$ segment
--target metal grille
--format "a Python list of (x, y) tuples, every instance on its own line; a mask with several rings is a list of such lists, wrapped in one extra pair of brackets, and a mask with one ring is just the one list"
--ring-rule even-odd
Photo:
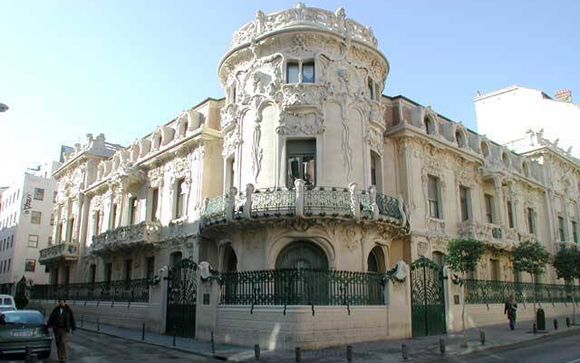
[(86, 301), (136, 302), (149, 302), (149, 291), (150, 279), (137, 279), (135, 280), (121, 280), (106, 282), (84, 283), (75, 283), (59, 285), (33, 285), (31, 292), (31, 299), (55, 300), (61, 298), (69, 300)]
[(257, 217), (258, 215), (267, 216), (291, 216), (295, 215), (295, 206), (296, 194), (294, 190), (286, 190), (279, 188), (272, 189), (256, 190), (252, 196), (252, 207), (251, 209), (252, 217)]
[(166, 332), (185, 337), (195, 337), (196, 306), (197, 292), (197, 275), (196, 277), (197, 264), (190, 258), (181, 260), (169, 269), (168, 277), (167, 302)]
[(412, 263), (411, 268), (412, 328), (414, 337), (442, 334), (446, 332), (444, 297), (442, 271), (440, 266), (425, 257), (422, 257)]
[(466, 290), (466, 296), (465, 300), (467, 304), (501, 304), (506, 302), (512, 293), (515, 297), (517, 302), (534, 303), (532, 302), (547, 303), (555, 303), (578, 302), (580, 299), (580, 286), (551, 284), (545, 284), (537, 283), (534, 287), (533, 283), (487, 280), (475, 280), (469, 279), (464, 281)]
[(319, 215), (323, 216), (326, 215), (352, 217), (351, 202), (351, 195), (348, 188), (324, 187), (315, 187), (317, 188), (307, 189), (304, 192), (304, 214), (307, 216)]

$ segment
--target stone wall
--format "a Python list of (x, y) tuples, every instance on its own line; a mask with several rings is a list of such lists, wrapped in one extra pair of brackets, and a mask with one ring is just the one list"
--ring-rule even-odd
[[(77, 326), (80, 327), (82, 319), (87, 322), (95, 323), (98, 319), (100, 323), (126, 328), (140, 330), (142, 329), (142, 324), (146, 323), (146, 330), (151, 332), (162, 333), (163, 324), (161, 320), (165, 314), (161, 314), (161, 307), (159, 304), (137, 303), (129, 304), (125, 302), (118, 302), (114, 304), (110, 302), (93, 302), (69, 301), (67, 302), (74, 312)], [(46, 312), (47, 317), (56, 305), (55, 300), (32, 300), (27, 307), (28, 308)]]

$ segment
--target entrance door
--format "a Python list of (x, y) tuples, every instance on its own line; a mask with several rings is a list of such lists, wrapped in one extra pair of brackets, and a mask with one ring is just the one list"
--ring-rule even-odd
[(417, 337), (442, 334), (446, 333), (445, 312), (442, 269), (439, 265), (425, 257), (422, 257), (411, 264), (412, 329), (413, 337)]
[(197, 285), (196, 275), (197, 264), (190, 258), (180, 260), (170, 267), (168, 277), (166, 327), (166, 333), (171, 334), (175, 333), (178, 336), (195, 338), (196, 309)]

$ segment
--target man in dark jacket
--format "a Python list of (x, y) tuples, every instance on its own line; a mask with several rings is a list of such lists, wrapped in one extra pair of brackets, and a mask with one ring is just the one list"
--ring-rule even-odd
[(49, 318), (47, 326), (52, 328), (55, 336), (58, 358), (59, 362), (66, 362), (68, 359), (68, 334), (76, 329), (76, 326), (72, 310), (66, 303), (65, 299), (59, 299), (58, 304), (53, 310)]

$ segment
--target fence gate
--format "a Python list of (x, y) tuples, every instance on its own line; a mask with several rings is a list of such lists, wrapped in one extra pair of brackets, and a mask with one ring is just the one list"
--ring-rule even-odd
[(425, 257), (422, 257), (411, 264), (411, 282), (412, 314), (412, 332), (414, 337), (442, 334), (446, 333), (445, 311), (442, 268), (439, 265)]
[(175, 333), (178, 336), (195, 338), (196, 309), (197, 285), (197, 275), (196, 277), (197, 264), (190, 258), (186, 259), (182, 259), (169, 269), (167, 280), (168, 282), (167, 297), (166, 334), (171, 334)]

